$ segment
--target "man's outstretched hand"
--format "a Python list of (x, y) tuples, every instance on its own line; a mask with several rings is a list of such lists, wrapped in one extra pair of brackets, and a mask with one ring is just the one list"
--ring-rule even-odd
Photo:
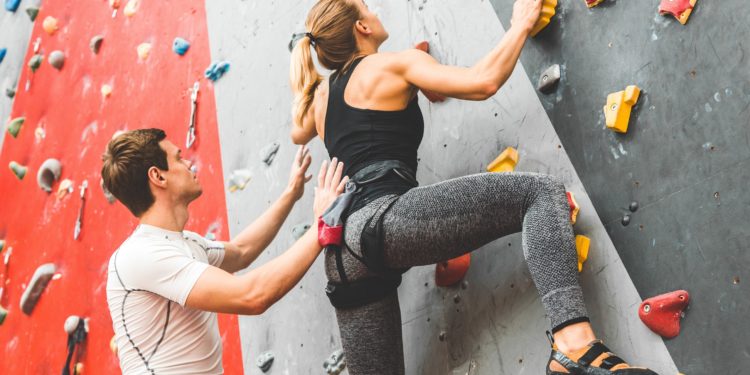
[(290, 174), (289, 182), (287, 190), (293, 196), (295, 201), (300, 199), (304, 193), (304, 184), (312, 179), (312, 175), (305, 175), (311, 163), (311, 156), (307, 147), (303, 145), (298, 150), (293, 161)]
[(348, 181), (348, 177), (342, 177), (344, 165), (334, 157), (330, 164), (326, 161), (322, 162), (318, 178), (318, 185), (315, 189), (314, 210), (314, 216), (317, 220), (341, 193), (342, 194)]

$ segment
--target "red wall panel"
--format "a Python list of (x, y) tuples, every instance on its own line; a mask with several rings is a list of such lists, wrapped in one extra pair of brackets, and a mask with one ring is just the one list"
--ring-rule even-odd
[[(113, 331), (106, 303), (106, 275), (108, 258), (138, 223), (120, 203), (108, 204), (99, 185), (102, 152), (115, 131), (148, 127), (164, 128), (171, 140), (183, 149), (183, 154), (195, 161), (204, 190), (203, 196), (193, 203), (187, 229), (202, 233), (213, 227), (218, 238), (229, 237), (213, 87), (203, 76), (203, 70), (211, 63), (204, 3), (180, 1), (141, 1), (136, 15), (127, 18), (123, 13), (124, 0), (115, 18), (107, 0), (70, 1), (48, 0), (43, 3), (30, 41), (32, 45), (40, 37), (40, 51), (46, 60), (36, 74), (25, 68), (20, 81), (11, 117), (26, 116), (26, 121), (17, 139), (6, 135), (0, 158), (0, 235), (13, 250), (8, 270), (3, 270), (6, 290), (0, 304), (10, 311), (0, 330), (0, 367), (7, 373), (47, 374), (60, 371), (65, 361), (66, 334), (62, 323), (72, 314), (90, 317), (90, 331), (83, 360), (87, 374), (110, 374), (119, 372), (116, 358), (108, 348)], [(50, 283), (31, 316), (24, 315), (19, 309), (19, 301), (27, 283), (38, 265), (55, 262), (60, 277)], [(37, 169), (44, 160), (53, 156), (63, 163), (62, 178), (73, 180), (77, 191), (59, 200), (54, 196), (60, 182), (54, 185), (52, 194), (45, 193), (36, 184)], [(224, 368), (229, 375), (243, 373), (237, 317), (221, 315), (220, 322), (224, 344)], [(197, 79), (201, 81), (197, 118), (197, 141), (189, 151), (184, 149), (190, 111), (190, 88)], [(80, 202), (78, 187), (84, 179), (89, 183), (81, 236), (77, 241), (72, 238)], [(65, 66), (59, 72), (47, 63), (46, 58), (53, 50), (62, 50), (66, 56)], [(182, 58), (171, 51), (172, 40), (178, 36), (191, 42), (190, 50)], [(29, 167), (28, 175), (20, 182), (6, 166), (13, 160)], [(43, 31), (42, 22), (49, 15), (59, 20), (59, 30), (51, 36)], [(150, 56), (144, 61), (139, 60), (135, 48), (144, 41), (153, 44)], [(89, 49), (89, 40), (99, 33), (105, 38), (98, 56)], [(103, 84), (110, 84), (114, 90), (109, 98), (103, 98), (99, 90)], [(40, 140), (35, 139), (36, 127), (43, 127), (47, 136)], [(23, 89), (28, 79), (31, 83), (28, 92)], [(30, 46), (26, 61), (34, 54)]]

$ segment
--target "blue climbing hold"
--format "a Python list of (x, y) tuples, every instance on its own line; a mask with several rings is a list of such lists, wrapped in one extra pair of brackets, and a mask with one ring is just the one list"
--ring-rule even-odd
[(227, 61), (220, 61), (218, 62), (214, 62), (206, 69), (205, 73), (205, 77), (213, 81), (215, 81), (222, 77), (230, 68), (230, 63)]
[(5, 9), (8, 11), (12, 12), (16, 12), (20, 4), (21, 0), (6, 0), (5, 3)]
[(2, 63), (7, 52), (7, 48), (0, 48), (0, 63)]
[(190, 47), (190, 43), (186, 40), (182, 38), (178, 37), (176, 37), (173, 42), (173, 51), (179, 55), (182, 56), (187, 52)]

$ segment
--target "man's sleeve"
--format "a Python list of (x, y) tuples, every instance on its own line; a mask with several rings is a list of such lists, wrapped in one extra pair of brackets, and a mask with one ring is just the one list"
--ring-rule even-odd
[(145, 290), (159, 295), (183, 306), (191, 290), (199, 278), (209, 265), (192, 258), (186, 251), (175, 244), (164, 243), (133, 250), (121, 255), (118, 260), (118, 270), (126, 288), (130, 290), (135, 289)]
[(209, 264), (216, 267), (220, 267), (223, 261), (225, 254), (225, 248), (223, 243), (216, 241), (209, 240), (202, 236), (196, 233), (188, 231), (184, 231), (185, 235), (190, 239), (194, 241), (200, 245), (206, 253), (208, 260)]

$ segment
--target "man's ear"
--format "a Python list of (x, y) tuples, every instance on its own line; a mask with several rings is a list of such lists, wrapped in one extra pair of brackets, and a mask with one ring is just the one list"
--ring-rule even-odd
[(366, 36), (368, 36), (372, 33), (372, 29), (365, 23), (361, 20), (357, 20), (355, 23), (355, 29), (360, 33)]
[(147, 173), (150, 183), (154, 184), (154, 185), (162, 187), (166, 185), (166, 180), (162, 173), (162, 171), (157, 168), (158, 167), (153, 166), (151, 167), (150, 167)]

